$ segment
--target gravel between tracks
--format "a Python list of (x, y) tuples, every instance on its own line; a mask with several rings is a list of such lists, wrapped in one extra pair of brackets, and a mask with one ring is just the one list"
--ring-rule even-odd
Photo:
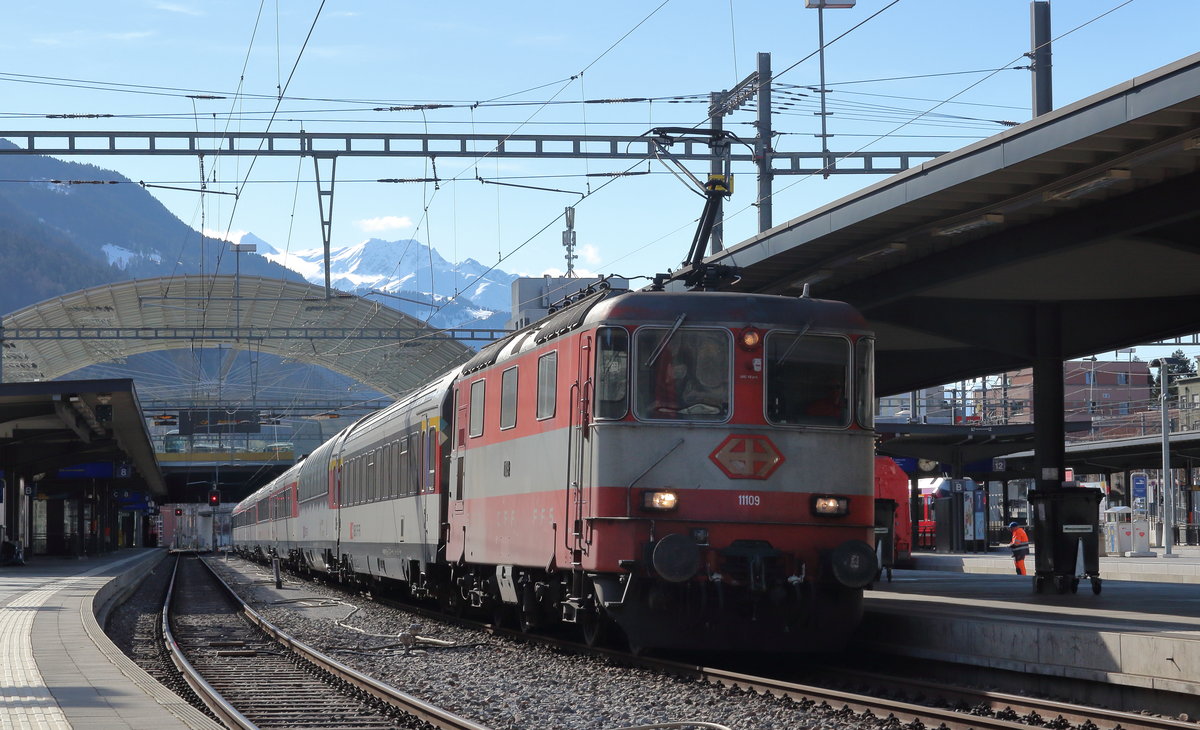
[[(667, 722), (700, 721), (720, 724), (736, 730), (899, 728), (901, 723), (857, 715), (849, 711), (662, 675), (646, 670), (621, 666), (602, 658), (570, 654), (420, 617), (315, 583), (297, 584), (292, 577), (284, 583), (306, 598), (297, 601), (276, 590), (267, 568), (238, 558), (210, 561), (250, 605), (287, 633), (344, 663), (416, 697), (499, 730), (589, 729), (602, 730)], [(400, 645), (405, 632), (452, 643), (447, 647), (419, 645), (408, 652)]]

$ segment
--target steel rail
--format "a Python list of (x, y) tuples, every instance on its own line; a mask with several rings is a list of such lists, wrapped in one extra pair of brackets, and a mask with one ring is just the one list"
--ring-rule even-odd
[(405, 712), (443, 730), (491, 730), (490, 728), (442, 709), (363, 674), (321, 653), (278, 628), (247, 604), (205, 560), (201, 561), (227, 593), (236, 600), (245, 616), (278, 643), (335, 676), (357, 687), (368, 694), (401, 709)]
[(179, 559), (177, 555), (163, 605), (161, 620), (164, 639), (173, 663), (188, 684), (209, 709), (224, 723), (229, 727), (244, 730), (258, 730), (256, 726), (228, 702), (216, 689), (212, 687), (190, 663), (176, 641), (170, 627), (169, 617), (179, 564)]
[[(1060, 717), (1074, 725), (1082, 725), (1089, 722), (1100, 728), (1122, 728), (1126, 730), (1197, 730), (1197, 724), (1166, 717), (1099, 708), (1090, 708), (1071, 703), (989, 690), (962, 688), (933, 681), (914, 679), (858, 670), (846, 670), (844, 674), (848, 679), (870, 682), (878, 686), (885, 686), (894, 691), (898, 689), (940, 698), (947, 702), (959, 702), (976, 706), (983, 705), (994, 711), (1010, 710), (1022, 716), (1033, 713), (1048, 719)], [(834, 674), (843, 674), (840, 669)]]

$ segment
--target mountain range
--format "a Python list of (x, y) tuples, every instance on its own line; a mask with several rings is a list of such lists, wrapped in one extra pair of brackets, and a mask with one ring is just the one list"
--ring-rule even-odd
[[(332, 287), (378, 300), (437, 326), (498, 328), (505, 326), (511, 307), (511, 286), (516, 276), (469, 258), (457, 263), (448, 262), (436, 250), (414, 239), (391, 241), (372, 238), (356, 244), (330, 249), (330, 278)], [(298, 273), (311, 283), (324, 285), (323, 249), (311, 249), (292, 252), (281, 252), (252, 234), (246, 234), (239, 243), (256, 243), (258, 252), (268, 260)]]
[[(65, 293), (121, 280), (201, 273), (233, 273), (234, 263), (225, 242), (205, 237), (172, 214), (143, 185), (102, 167), (34, 155), (0, 156), (0, 312), (10, 312)], [(441, 327), (502, 327), (511, 305), (510, 286), (515, 276), (468, 259), (456, 264), (446, 261), (438, 252), (415, 240), (387, 241), (372, 239), (331, 250), (331, 277), (334, 288), (372, 298)], [(284, 253), (250, 233), (239, 242), (258, 244), (258, 254), (242, 254), (238, 267), (243, 275), (306, 281), (324, 286), (321, 249)], [(14, 144), (0, 138), (0, 148), (15, 149)]]

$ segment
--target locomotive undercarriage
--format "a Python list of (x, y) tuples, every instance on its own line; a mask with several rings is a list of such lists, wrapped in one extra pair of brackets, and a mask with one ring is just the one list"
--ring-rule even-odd
[[(468, 612), (490, 616), (493, 622), (530, 631), (559, 630), (572, 624), (589, 645), (608, 644), (622, 633), (631, 648), (819, 652), (842, 647), (862, 612), (862, 589), (841, 584), (830, 569), (830, 555), (812, 569), (761, 541), (738, 541), (722, 550), (706, 550), (693, 575), (668, 581), (657, 568), (670, 572), (670, 567), (653, 559), (655, 544), (648, 543), (640, 559), (621, 561), (621, 574), (484, 565), (408, 562), (403, 581), (356, 573), (348, 556), (329, 551), (292, 550), (280, 557), (285, 566), (304, 574), (322, 574), (339, 582), (404, 594), (414, 599), (435, 601), (443, 611), (456, 616)], [(268, 563), (271, 556), (259, 554), (249, 556)]]

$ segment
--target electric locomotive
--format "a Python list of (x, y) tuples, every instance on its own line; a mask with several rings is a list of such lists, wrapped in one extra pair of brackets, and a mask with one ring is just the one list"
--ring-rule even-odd
[(242, 549), (281, 556), (299, 568), (355, 581), (394, 583), (415, 595), (435, 598), (451, 611), (477, 608), (530, 629), (557, 623), (577, 624), (592, 644), (619, 628), (633, 647), (823, 652), (843, 646), (861, 614), (862, 590), (877, 574), (873, 537), (873, 339), (860, 315), (844, 303), (799, 297), (713, 292), (623, 291), (602, 289), (485, 348), (462, 367), (348, 428), (236, 509), (235, 543)]

